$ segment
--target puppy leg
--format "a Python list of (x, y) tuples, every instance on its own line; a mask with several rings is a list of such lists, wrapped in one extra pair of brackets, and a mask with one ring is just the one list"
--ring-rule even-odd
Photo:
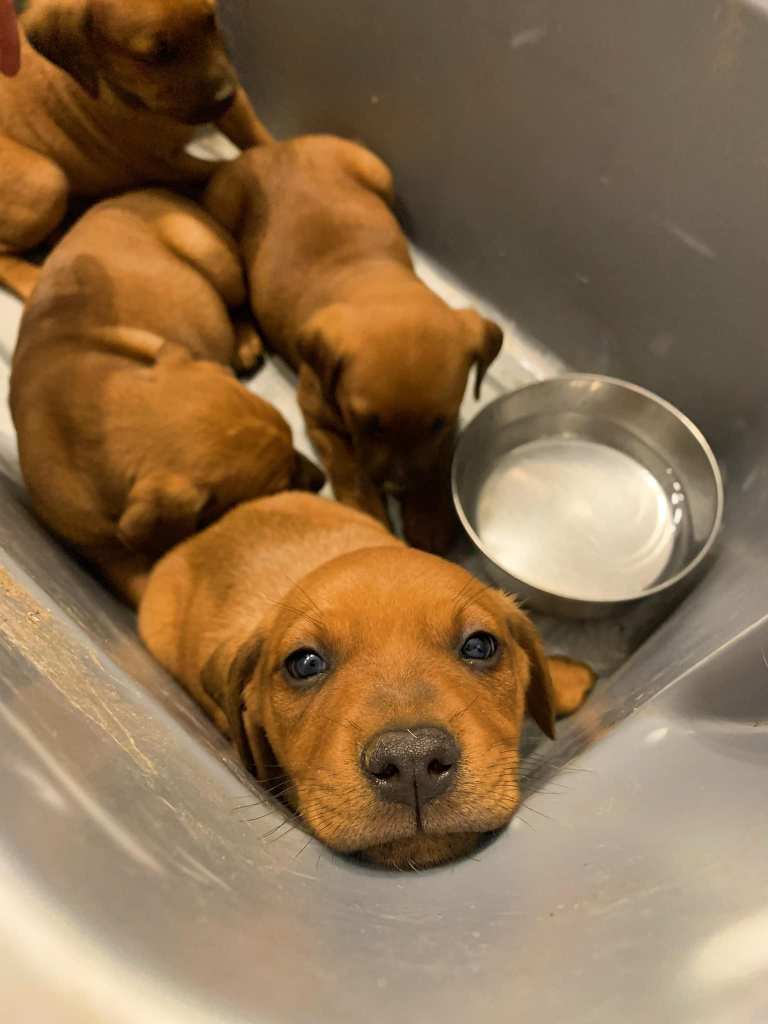
[(93, 565), (112, 591), (131, 607), (137, 608), (144, 592), (153, 563), (153, 559), (145, 555), (110, 548), (85, 552), (86, 559)]
[(364, 147), (351, 142), (336, 143), (336, 146), (344, 146), (343, 151), (350, 173), (355, 177), (366, 187), (378, 194), (388, 205), (392, 206), (395, 198), (395, 188), (392, 173), (385, 163), (373, 153)]
[(358, 468), (354, 451), (350, 442), (346, 437), (307, 421), (308, 434), (325, 468), (336, 499), (342, 503), (356, 508), (369, 514), (391, 529), (391, 525), (386, 506), (379, 492), (373, 484), (365, 478)]
[(302, 366), (300, 371), (297, 398), (305, 420), (309, 437), (318, 453), (326, 471), (335, 496), (340, 502), (359, 509), (373, 516), (390, 528), (391, 524), (383, 498), (377, 489), (364, 475), (359, 468), (353, 446), (349, 438), (344, 432), (342, 421), (327, 408), (315, 375)]
[(233, 361), (233, 367), (237, 373), (248, 374), (255, 373), (264, 364), (264, 348), (263, 343), (248, 312), (234, 316), (233, 323), (235, 334), (235, 351)]
[(239, 86), (234, 102), (227, 112), (217, 123), (219, 130), (237, 146), (241, 149), (245, 149), (274, 142), (274, 138), (255, 113), (248, 98), (243, 89)]
[(4, 254), (0, 251), (0, 283), (22, 300), (26, 301), (32, 293), (38, 280), (40, 271), (38, 267), (18, 257)]
[(435, 481), (419, 490), (407, 492), (401, 499), (401, 507), (404, 537), (410, 545), (435, 554), (443, 554), (449, 549), (458, 532), (458, 520), (454, 510), (449, 487), (443, 482)]
[(192, 534), (197, 529), (200, 514), (210, 496), (207, 490), (181, 474), (169, 472), (156, 471), (139, 478), (130, 491), (125, 509), (117, 525), (117, 536), (127, 549), (136, 552), (159, 552)]
[(37, 269), (17, 255), (40, 244), (52, 233), (65, 215), (69, 193), (69, 184), (63, 171), (52, 161), (0, 134), (0, 284), (5, 284), (23, 298), (27, 298), (36, 281)]
[(451, 495), (451, 467), (453, 444), (449, 438), (435, 448), (433, 455), (431, 471), (420, 486), (406, 492), (401, 499), (401, 509), (404, 537), (411, 545), (436, 554), (444, 554), (449, 548), (459, 533), (459, 524)]
[(547, 660), (556, 700), (555, 712), (557, 716), (569, 715), (576, 711), (585, 700), (595, 683), (597, 676), (589, 666), (565, 657), (549, 657)]

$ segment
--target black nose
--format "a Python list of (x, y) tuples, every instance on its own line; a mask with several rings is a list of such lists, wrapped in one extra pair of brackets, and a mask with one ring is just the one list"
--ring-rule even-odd
[(460, 754), (456, 740), (443, 729), (431, 727), (419, 727), (381, 732), (373, 738), (363, 750), (362, 767), (380, 798), (388, 802), (399, 803), (418, 809), (427, 802), (447, 792), (454, 785)]

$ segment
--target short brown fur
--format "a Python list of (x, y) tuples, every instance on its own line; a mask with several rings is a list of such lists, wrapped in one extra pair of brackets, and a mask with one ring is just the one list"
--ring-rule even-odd
[(218, 28), (213, 0), (30, 0), (23, 16), (21, 72), (14, 78), (0, 78), (0, 280), (26, 299), (34, 282), (34, 270), (18, 255), (47, 240), (63, 218), (70, 196), (94, 198), (147, 183), (203, 184), (216, 165), (184, 153), (198, 123), (213, 121), (241, 148), (271, 141), (271, 136), (257, 118), (238, 82)]
[(278, 412), (235, 380), (228, 363), (240, 368), (259, 359), (258, 337), (245, 324), (233, 325), (229, 314), (245, 297), (241, 273), (232, 241), (194, 204), (158, 189), (130, 194), (95, 205), (74, 227), (43, 265), (40, 281), (26, 307), (12, 368), (10, 402), (18, 434), (21, 469), (36, 512), (50, 528), (94, 563), (122, 595), (136, 600), (148, 567), (158, 554), (237, 502), (293, 486), (318, 489), (324, 480), (319, 470), (292, 449), (290, 428)]
[(389, 491), (400, 497), (406, 538), (415, 545), (438, 552), (448, 547), (456, 525), (449, 494), (449, 467), (459, 407), (473, 365), (478, 389), (485, 371), (499, 352), (503, 332), (473, 310), (453, 310), (415, 276), (405, 237), (391, 209), (393, 186), (390, 171), (377, 157), (359, 145), (330, 136), (309, 136), (248, 152), (216, 173), (207, 190), (206, 206), (221, 223), (238, 236), (250, 283), (251, 303), (265, 340), (299, 372), (299, 399), (311, 437), (327, 469), (337, 498), (388, 523), (385, 495)]
[[(533, 626), (510, 598), (478, 581), (457, 565), (406, 547), (369, 516), (314, 496), (288, 493), (243, 504), (165, 556), (152, 572), (140, 606), (139, 628), (146, 645), (235, 743), (247, 768), (278, 786), (312, 832), (332, 848), (396, 868), (421, 867), (451, 859), (473, 850), (482, 835), (506, 825), (520, 802), (517, 779), (519, 735), (525, 706), (548, 735), (553, 735), (557, 690)], [(426, 805), (419, 824), (409, 807), (381, 804), (360, 768), (362, 747), (382, 730), (426, 725), (451, 729), (462, 751), (456, 789)], [(292, 651), (309, 646), (323, 651), (331, 668), (319, 684), (299, 689), (288, 679), (283, 662)], [(458, 656), (463, 637), (475, 630), (488, 630), (499, 639), (498, 655), (486, 665), (469, 665)]]

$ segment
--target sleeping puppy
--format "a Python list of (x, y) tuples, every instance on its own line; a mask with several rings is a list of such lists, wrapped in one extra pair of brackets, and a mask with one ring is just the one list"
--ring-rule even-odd
[(311, 437), (326, 467), (337, 498), (388, 522), (385, 494), (400, 497), (405, 536), (414, 545), (437, 551), (447, 548), (455, 525), (449, 490), (450, 463), (459, 408), (471, 368), (476, 369), (475, 390), (479, 392), (483, 375), (501, 348), (501, 328), (472, 310), (453, 310), (415, 276), (404, 236), (392, 212), (392, 180), (389, 170), (376, 156), (358, 145), (330, 136), (309, 136), (247, 152), (215, 173), (204, 199), (208, 210), (239, 239), (249, 279), (252, 308), (265, 340), (299, 372), (299, 399)]
[(553, 736), (559, 668), (567, 670), (570, 698), (577, 680), (584, 696), (595, 679), (588, 668), (545, 658), (533, 626), (508, 596), (482, 584), (457, 565), (405, 546), (370, 516), (315, 496), (286, 493), (237, 506), (211, 527), (170, 551), (152, 570), (140, 604), (139, 630), (147, 646), (236, 744), (244, 764), (263, 781), (279, 786), (308, 829), (331, 848), (395, 868), (421, 868), (471, 852), (483, 835), (507, 825), (518, 805), (518, 744), (526, 708), (547, 735)]
[(22, 16), (22, 71), (13, 79), (0, 78), (0, 280), (25, 298), (34, 284), (34, 269), (16, 256), (46, 240), (62, 219), (70, 196), (93, 198), (146, 183), (194, 184), (206, 181), (215, 165), (184, 153), (200, 123), (213, 122), (235, 143), (243, 148), (272, 140), (252, 110), (238, 82), (218, 28), (215, 0), (29, 0)]
[(40, 280), (25, 309), (13, 362), (10, 389), (11, 408), (18, 434), (22, 471), (36, 511), (53, 530), (97, 564), (121, 594), (129, 595), (154, 555), (234, 503), (290, 486), (322, 486), (322, 474), (293, 451), (289, 428), (277, 412), (235, 382), (226, 364), (251, 368), (260, 356), (257, 337), (246, 322), (233, 326), (228, 308), (241, 304), (246, 293), (234, 243), (196, 205), (159, 189), (125, 195), (95, 205), (69, 232), (43, 265)]
[(324, 477), (309, 461), (293, 450), (290, 428), (276, 409), (245, 389), (228, 369), (210, 361), (194, 360), (187, 349), (140, 330), (121, 328), (69, 335), (64, 331), (31, 366), (29, 346), (23, 346), (14, 364), (11, 385), (11, 409), (18, 436), (20, 464), (33, 509), (42, 521), (97, 568), (120, 596), (135, 602), (149, 567), (162, 552), (237, 503), (292, 487), (321, 488)]
[(261, 343), (247, 308), (247, 295), (239, 255), (233, 240), (196, 204), (161, 188), (130, 192), (96, 204), (80, 218), (49, 255), (42, 268), (38, 286), (27, 303), (20, 336), (20, 347), (34, 347), (47, 360), (46, 348), (62, 334), (73, 336), (100, 328), (127, 327), (144, 330), (188, 348), (193, 355), (230, 365), (240, 373), (254, 370), (262, 359)]

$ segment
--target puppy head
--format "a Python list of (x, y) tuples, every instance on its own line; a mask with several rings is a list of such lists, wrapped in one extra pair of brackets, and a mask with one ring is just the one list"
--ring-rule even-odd
[(247, 764), (264, 776), (275, 762), (288, 780), (287, 798), (315, 835), (333, 849), (397, 868), (428, 866), (470, 852), (482, 835), (507, 825), (518, 804), (518, 744), (525, 705), (545, 732), (553, 735), (553, 698), (547, 664), (532, 626), (510, 598), (485, 586), (451, 563), (404, 547), (366, 549), (342, 557), (305, 577), (274, 613), (236, 652), (227, 647), (214, 655), (203, 676), (208, 693), (228, 716), (230, 729)]
[(227, 368), (214, 363), (190, 360), (183, 373), (173, 384), (179, 396), (174, 405), (187, 425), (176, 433), (181, 446), (175, 446), (171, 465), (185, 467), (188, 474), (206, 485), (208, 496), (198, 525), (205, 526), (237, 504), (290, 489), (316, 491), (322, 488), (326, 478), (314, 464), (293, 448), (291, 429), (277, 409), (247, 389)]
[[(117, 528), (121, 541), (130, 549), (151, 553), (159, 552), (212, 522), (235, 504), (289, 489), (320, 490), (325, 480), (319, 469), (293, 449), (290, 427), (276, 409), (248, 391), (227, 368), (215, 363), (192, 359), (186, 349), (166, 344), (154, 367), (137, 370), (144, 385), (144, 404), (138, 407), (140, 422), (129, 426), (132, 431), (141, 431), (151, 440), (144, 451)], [(118, 435), (111, 440), (121, 445)]]
[(235, 72), (227, 56), (218, 27), (214, 0), (83, 0), (32, 0), (22, 20), (28, 39), (41, 54), (73, 76), (91, 96), (97, 97), (103, 81), (124, 103), (189, 124), (217, 120), (233, 102), (237, 83)]
[(437, 299), (400, 306), (388, 306), (370, 310), (340, 304), (323, 310), (308, 324), (299, 341), (299, 354), (320, 379), (326, 402), (336, 408), (352, 438), (361, 464), (376, 484), (406, 491), (423, 483), (435, 466), (450, 457), (459, 411), (471, 368), (476, 368), (475, 392), (478, 396), (484, 374), (501, 349), (502, 329), (473, 310), (452, 310)]

